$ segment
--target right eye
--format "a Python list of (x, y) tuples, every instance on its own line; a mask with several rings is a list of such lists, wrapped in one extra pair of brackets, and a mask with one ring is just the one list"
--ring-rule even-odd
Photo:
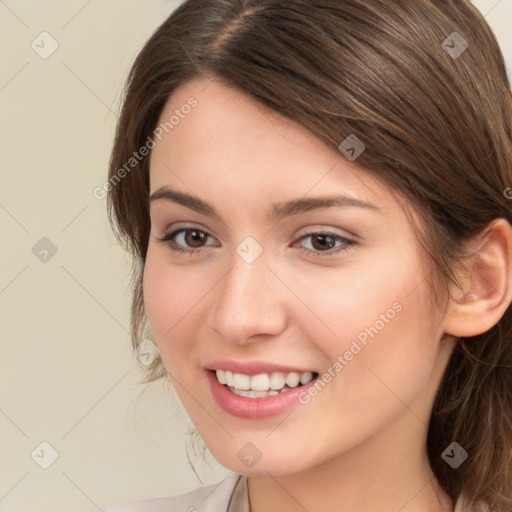
[[(200, 252), (204, 245), (200, 245), (211, 236), (206, 232), (197, 228), (182, 228), (171, 231), (162, 238), (156, 238), (161, 242), (165, 244), (173, 251), (179, 253), (186, 253), (191, 254)], [(180, 239), (186, 246), (178, 245), (177, 240)]]

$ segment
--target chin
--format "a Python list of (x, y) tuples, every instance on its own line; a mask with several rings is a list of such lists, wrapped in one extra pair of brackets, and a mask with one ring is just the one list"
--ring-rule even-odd
[(297, 453), (291, 446), (281, 445), (284, 451), (278, 452), (267, 444), (262, 446), (263, 442), (254, 441), (236, 441), (230, 446), (221, 446), (217, 444), (213, 449), (208, 448), (213, 457), (223, 466), (234, 472), (250, 476), (283, 476), (307, 470), (312, 465), (304, 458), (306, 454), (301, 454), (301, 459), (300, 464), (297, 464)]

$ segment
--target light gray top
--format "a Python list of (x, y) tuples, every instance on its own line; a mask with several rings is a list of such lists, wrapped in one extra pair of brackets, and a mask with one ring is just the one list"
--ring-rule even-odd
[[(246, 475), (232, 473), (223, 480), (213, 484), (173, 496), (167, 497), (144, 499), (119, 503), (108, 507), (102, 512), (250, 512), (249, 498)], [(462, 496), (457, 500), (454, 512), (466, 512)]]
[(102, 512), (250, 512), (247, 482), (247, 476), (233, 473), (223, 480), (213, 484), (173, 496), (167, 497), (144, 499), (119, 503), (108, 507)]

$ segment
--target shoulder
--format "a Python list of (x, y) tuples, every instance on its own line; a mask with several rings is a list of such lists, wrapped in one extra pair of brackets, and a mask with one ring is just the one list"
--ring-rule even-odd
[(224, 512), (227, 508), (231, 496), (240, 476), (239, 474), (232, 474), (221, 481), (183, 493), (174, 496), (143, 499), (115, 504), (106, 508), (101, 512), (197, 512), (200, 510), (202, 512)]

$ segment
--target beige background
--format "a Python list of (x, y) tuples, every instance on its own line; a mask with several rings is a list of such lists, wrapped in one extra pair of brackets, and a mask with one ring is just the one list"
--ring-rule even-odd
[[(117, 245), (107, 222), (105, 200), (97, 200), (91, 191), (104, 183), (122, 88), (130, 64), (146, 39), (179, 2), (169, 1), (0, 1), (0, 157), (0, 237), (1, 241), (0, 278), (1, 359), (0, 376), (0, 512), (96, 511), (112, 503), (137, 498), (175, 494), (219, 480), (230, 472), (213, 461), (211, 469), (192, 456), (200, 481), (187, 462), (185, 434), (188, 421), (165, 384), (140, 385), (140, 374), (128, 342), (129, 259)], [(512, 19), (512, 0), (481, 0), (475, 1), (497, 34), (510, 64), (512, 60), (512, 33), (507, 29)], [(51, 50), (52, 38), (59, 44), (55, 52), (44, 59), (31, 48), (32, 40), (40, 52)], [(46, 470), (40, 466), (52, 462), (52, 448), (59, 456)], [(46, 236), (57, 251), (53, 256), (47, 240), (39, 241)]]

